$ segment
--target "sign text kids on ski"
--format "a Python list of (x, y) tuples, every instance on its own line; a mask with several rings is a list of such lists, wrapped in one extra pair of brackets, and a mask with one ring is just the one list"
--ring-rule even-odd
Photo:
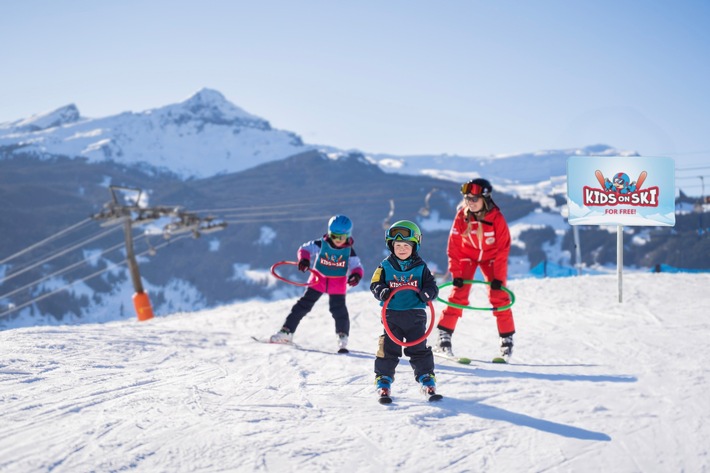
[(673, 226), (675, 222), (675, 200), (674, 161), (668, 158), (575, 156), (568, 158), (568, 189), (569, 223), (573, 225), (624, 225)]

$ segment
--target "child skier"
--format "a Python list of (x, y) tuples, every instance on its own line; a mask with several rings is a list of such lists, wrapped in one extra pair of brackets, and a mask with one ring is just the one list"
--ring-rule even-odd
[[(488, 180), (479, 178), (468, 181), (461, 186), (461, 192), (464, 198), (457, 211), (449, 236), (447, 250), (450, 272), (453, 278), (453, 290), (448, 300), (459, 305), (468, 305), (471, 286), (462, 281), (472, 279), (478, 266), (481, 270), (486, 280), (490, 283), (489, 301), (493, 307), (500, 307), (510, 303), (509, 295), (500, 288), (506, 284), (509, 254), (511, 241), (508, 225), (498, 207), (492, 200), (492, 186)], [(437, 326), (439, 330), (439, 335), (434, 351), (453, 357), (452, 346), (452, 335), (459, 319), (462, 315), (462, 309), (448, 306), (443, 311)], [(510, 309), (495, 312), (500, 341), (501, 359), (495, 357), (494, 361), (507, 362), (512, 354), (515, 329), (513, 315)]]
[[(352, 231), (354, 223), (345, 215), (335, 215), (329, 220), (327, 233), (318, 239), (304, 243), (297, 252), (298, 269), (303, 272), (310, 268), (314, 259), (313, 269), (318, 272), (318, 276), (312, 273), (309, 279), (310, 284), (304, 294), (292, 308), (283, 325), (282, 329), (270, 338), (271, 343), (292, 343), (293, 335), (301, 320), (313, 307), (323, 293), (329, 293), (329, 308), (335, 323), (339, 352), (346, 354), (350, 327), (349, 315), (346, 305), (345, 297), (347, 286), (356, 286), (364, 274), (362, 265), (353, 247)], [(320, 279), (313, 285), (316, 277)]]
[[(387, 247), (391, 253), (378, 267), (372, 276), (370, 290), (382, 305), (389, 299), (394, 288), (407, 285), (417, 290), (405, 289), (394, 295), (388, 304), (386, 314), (387, 323), (393, 335), (400, 340), (412, 341), (423, 337), (426, 331), (426, 304), (437, 297), (438, 289), (435, 279), (418, 253), (421, 241), (421, 232), (417, 225), (410, 221), (404, 220), (394, 223), (387, 231), (385, 237)], [(402, 355), (402, 347), (390, 339), (386, 331), (380, 338), (374, 366), (376, 377), (376, 387), (382, 403), (391, 403), (390, 392), (396, 368)], [(441, 398), (435, 391), (434, 357), (425, 340), (416, 345), (404, 348), (404, 354), (409, 357), (415, 378), (420, 383), (422, 392), (431, 400), (437, 400)]]

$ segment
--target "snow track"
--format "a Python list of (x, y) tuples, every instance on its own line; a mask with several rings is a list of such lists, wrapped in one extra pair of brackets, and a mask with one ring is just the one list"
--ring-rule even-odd
[(703, 348), (710, 324), (699, 308), (708, 306), (710, 277), (703, 275), (638, 274), (625, 277), (626, 302), (616, 303), (616, 278), (604, 276), (545, 280), (518, 280), (511, 283), (518, 301), (514, 307), (518, 332), (512, 365), (496, 365), (487, 361), (498, 350), (494, 319), (488, 313), (465, 313), (453, 338), (454, 351), (473, 359), (471, 366), (437, 360), (437, 379), (444, 401), (430, 404), (421, 396), (406, 358), (400, 363), (393, 386), (393, 405), (378, 405), (374, 391), (373, 355), (381, 329), (378, 303), (365, 291), (348, 296), (352, 322), (350, 355), (336, 355), (336, 337), (326, 303), (319, 303), (302, 322), (294, 338), (302, 349), (254, 342), (250, 336), (265, 337), (279, 328), (293, 301), (239, 304), (208, 311), (172, 315), (150, 321), (17, 329), (0, 332), (0, 472), (147, 471), (258, 471), (419, 472), (425, 470), (453, 472), (560, 471), (710, 471), (710, 416), (706, 397), (710, 356)]

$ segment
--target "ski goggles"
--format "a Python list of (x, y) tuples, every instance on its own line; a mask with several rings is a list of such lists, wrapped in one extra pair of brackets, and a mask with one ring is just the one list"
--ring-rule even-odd
[(407, 239), (413, 237), (413, 231), (406, 227), (393, 227), (388, 230), (388, 236), (393, 239), (397, 239), (398, 236), (401, 239)]
[(348, 237), (348, 235), (346, 234), (329, 233), (329, 236), (331, 240), (346, 240)]
[(477, 184), (468, 182), (461, 185), (461, 193), (465, 195), (466, 194), (482, 194), (483, 190), (481, 186)]
[(464, 197), (466, 201), (470, 202), (475, 203), (482, 199), (483, 198), (479, 195), (467, 195)]

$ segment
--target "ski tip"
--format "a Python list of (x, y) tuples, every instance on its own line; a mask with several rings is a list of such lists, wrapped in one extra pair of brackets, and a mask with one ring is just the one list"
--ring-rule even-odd
[(381, 404), (388, 404), (392, 403), (392, 398), (387, 396), (383, 396), (379, 398), (378, 401)]
[(429, 395), (428, 401), (430, 402), (434, 402), (439, 401), (443, 399), (443, 396), (439, 394), (435, 394), (430, 396)]
[(340, 348), (337, 353), (342, 354), (347, 354), (351, 352), (346, 348)]

